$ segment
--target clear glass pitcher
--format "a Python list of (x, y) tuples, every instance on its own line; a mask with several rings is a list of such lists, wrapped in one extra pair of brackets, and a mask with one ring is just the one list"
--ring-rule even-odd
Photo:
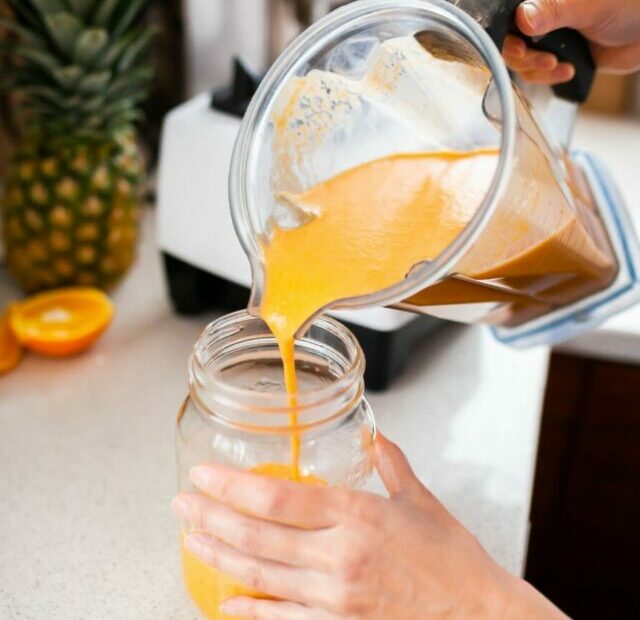
[[(391, 306), (465, 322), (490, 324), (499, 339), (520, 346), (554, 342), (572, 337), (638, 301), (638, 246), (625, 210), (607, 175), (591, 156), (569, 153), (562, 131), (553, 132), (511, 79), (498, 50), (518, 2), (484, 4), (500, 8), (499, 15), (471, 15), (443, 0), (361, 0), (333, 12), (301, 35), (280, 57), (265, 78), (246, 115), (236, 143), (230, 175), (230, 200), (236, 231), (251, 262), (254, 280), (250, 310), (259, 306), (264, 278), (261, 241), (268, 238), (273, 221), (284, 227), (304, 224), (277, 196), (299, 192), (355, 166), (395, 153), (426, 151), (462, 151), (483, 148), (499, 149), (492, 178), (477, 194), (482, 197), (469, 224), (437, 258), (415, 265), (402, 281), (386, 289), (355, 298), (338, 300), (332, 308)], [(581, 69), (574, 85), (557, 89), (566, 99), (583, 100), (591, 80)], [(467, 0), (467, 9), (484, 5)]]

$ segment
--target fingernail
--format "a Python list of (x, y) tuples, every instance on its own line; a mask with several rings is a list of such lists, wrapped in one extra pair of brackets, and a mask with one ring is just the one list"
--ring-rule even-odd
[(180, 496), (176, 496), (171, 503), (171, 508), (176, 515), (183, 518), (187, 516), (188, 508), (188, 503), (184, 498)]
[(200, 488), (208, 486), (212, 479), (211, 469), (203, 466), (194, 466), (190, 471), (190, 478), (193, 483)]
[(184, 542), (184, 546), (192, 553), (197, 556), (201, 558), (205, 556), (208, 550), (208, 546), (206, 542), (202, 536), (195, 534), (191, 534), (185, 538)]
[(531, 1), (526, 1), (521, 5), (527, 20), (532, 29), (536, 29), (540, 28), (543, 24), (543, 16), (541, 11), (537, 4)]
[(219, 608), (221, 612), (230, 615), (237, 615), (240, 611), (240, 607), (233, 600), (229, 600), (222, 603)]

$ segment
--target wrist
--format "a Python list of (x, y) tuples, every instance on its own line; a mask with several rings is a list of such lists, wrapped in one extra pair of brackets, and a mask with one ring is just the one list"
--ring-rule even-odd
[(480, 619), (485, 620), (511, 620), (510, 611), (513, 602), (517, 579), (499, 565), (492, 562), (487, 566), (478, 580), (468, 589), (470, 595), (467, 600), (467, 605), (460, 608), (456, 620)]

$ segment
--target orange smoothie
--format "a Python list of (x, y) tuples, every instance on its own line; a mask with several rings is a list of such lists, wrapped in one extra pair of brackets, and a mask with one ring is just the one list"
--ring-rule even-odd
[[(265, 286), (259, 312), (277, 339), (283, 359), (286, 387), (292, 409), (291, 422), (295, 427), (296, 383), (294, 337), (317, 312), (342, 299), (370, 294), (402, 281), (415, 265), (439, 256), (467, 226), (488, 190), (499, 158), (498, 149), (481, 149), (467, 152), (427, 152), (390, 155), (347, 170), (298, 194), (280, 194), (276, 199), (305, 215), (306, 223), (294, 228), (273, 227), (270, 237), (263, 242)], [(528, 320), (600, 287), (614, 275), (611, 259), (591, 240), (594, 230), (570, 205), (554, 179), (547, 160), (532, 141), (521, 140), (519, 156), (528, 166), (514, 173), (508, 192), (515, 204), (498, 211), (479, 240), (464, 257), (458, 273), (406, 300), (415, 307), (473, 303), (493, 303), (500, 307), (489, 319), (497, 324), (510, 325)], [(299, 475), (299, 437), (292, 432), (292, 473)]]
[[(189, 594), (206, 618), (210, 620), (231, 620), (237, 617), (224, 614), (219, 610), (221, 603), (232, 597), (246, 595), (265, 598), (261, 594), (252, 591), (202, 561), (191, 553), (181, 543), (181, 551), (184, 581)], [(281, 479), (294, 480), (304, 484), (325, 485), (324, 481), (312, 476), (300, 476), (297, 470), (287, 464), (274, 464), (264, 464), (252, 470), (256, 473)]]
[(268, 242), (263, 244), (265, 263), (265, 287), (260, 313), (280, 344), (287, 349), (297, 331), (322, 308), (340, 299), (377, 292), (402, 280), (415, 264), (435, 258), (455, 239), (473, 216), (491, 181), (498, 157), (498, 150), (485, 150), (466, 153), (424, 153), (397, 155), (370, 162), (344, 172), (298, 195), (280, 198), (313, 215), (308, 222), (297, 228), (275, 228)]
[[(275, 228), (269, 242), (264, 244), (266, 287), (259, 312), (277, 339), (283, 361), (286, 390), (291, 408), (291, 426), (297, 426), (294, 337), (302, 326), (322, 308), (339, 299), (378, 291), (403, 279), (414, 264), (436, 256), (449, 245), (471, 218), (492, 177), (498, 154), (494, 149), (469, 153), (428, 153), (399, 155), (371, 162), (343, 173), (299, 196), (287, 195), (279, 198), (313, 215), (307, 223), (295, 229)], [(292, 431), (291, 442), (291, 469), (293, 480), (299, 477), (300, 438)]]
[[(339, 299), (378, 291), (402, 280), (415, 263), (434, 257), (449, 245), (472, 216), (491, 179), (497, 156), (496, 150), (467, 153), (401, 155), (368, 163), (341, 174), (299, 196), (280, 196), (283, 200), (313, 215), (309, 222), (296, 229), (275, 228), (268, 244), (264, 244), (266, 287), (259, 312), (277, 339), (283, 360), (286, 390), (292, 410), (291, 425), (296, 426), (296, 385), (294, 343), (296, 333), (318, 310)], [(300, 440), (296, 433), (291, 434), (291, 466), (294, 477), (299, 475)]]
[[(263, 247), (265, 262), (265, 288), (259, 311), (281, 346), (286, 368), (291, 376), (293, 336), (320, 310), (342, 299), (374, 293), (402, 281), (415, 265), (436, 258), (467, 226), (489, 188), (499, 156), (498, 150), (489, 149), (466, 152), (433, 152), (393, 155), (357, 166), (296, 195), (281, 195), (279, 199), (310, 215), (308, 222), (297, 228), (275, 228)], [(524, 174), (515, 174), (511, 188), (516, 203), (498, 212), (458, 267), (460, 271), (406, 301), (418, 307), (467, 303), (506, 302), (511, 308), (510, 314), (497, 317), (495, 322), (505, 325), (527, 320), (536, 312), (566, 304), (613, 277), (613, 261), (594, 243), (586, 222), (571, 207), (553, 179), (548, 163), (534, 145), (523, 145), (528, 166)]]

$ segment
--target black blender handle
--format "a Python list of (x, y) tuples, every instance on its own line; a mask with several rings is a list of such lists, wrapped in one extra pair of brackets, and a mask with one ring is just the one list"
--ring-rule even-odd
[(557, 96), (579, 104), (586, 100), (591, 90), (595, 76), (596, 66), (587, 39), (577, 31), (567, 28), (560, 29), (542, 37), (533, 39), (522, 34), (518, 29), (515, 22), (516, 10), (523, 0), (453, 0), (454, 3), (479, 21), (491, 37), (496, 45), (501, 50), (507, 33), (513, 33), (522, 38), (530, 48), (555, 54), (561, 62), (568, 62), (574, 65), (577, 72), (571, 81), (554, 86), (554, 91)]
[(555, 54), (561, 62), (567, 62), (573, 64), (575, 68), (575, 76), (571, 81), (555, 85), (553, 89), (558, 97), (581, 104), (587, 100), (594, 82), (596, 71), (596, 65), (588, 41), (582, 34), (575, 30), (567, 28), (563, 28), (552, 32), (541, 38), (533, 39), (516, 32), (531, 48)]

